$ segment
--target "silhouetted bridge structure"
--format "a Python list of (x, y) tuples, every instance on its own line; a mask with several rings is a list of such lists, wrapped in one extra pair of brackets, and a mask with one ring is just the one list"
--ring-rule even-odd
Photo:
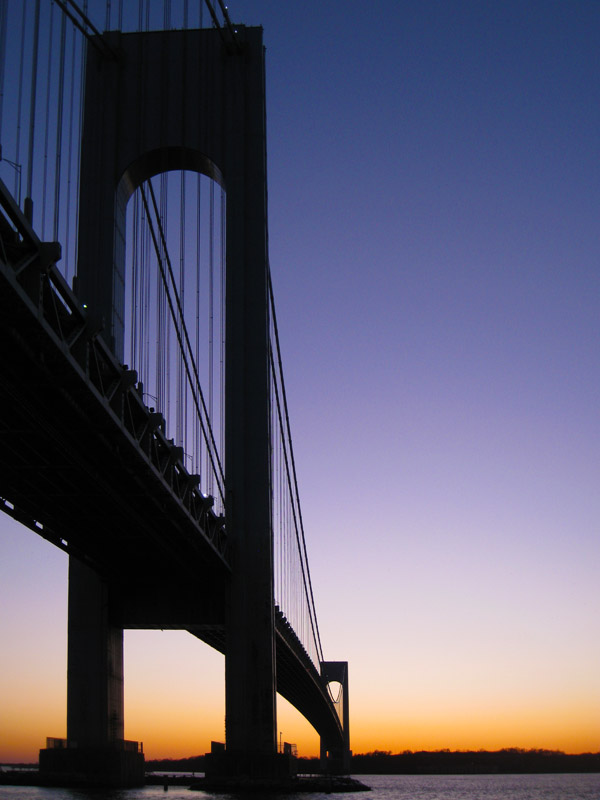
[[(29, 121), (19, 115), (15, 129), (0, 125), (4, 161), (9, 146), (19, 153), (21, 130), (28, 130), (27, 196), (20, 209), (22, 168), (18, 157), (8, 163), (18, 174), (12, 191), (0, 180), (0, 508), (69, 554), (67, 738), (40, 754), (43, 770), (124, 784), (138, 782), (143, 758), (123, 737), (123, 628), (184, 629), (226, 655), (226, 750), (213, 756), (212, 769), (219, 774), (271, 776), (290, 770), (287, 757), (277, 753), (276, 690), (298, 709), (321, 735), (323, 759), (342, 772), (349, 764), (347, 665), (323, 660), (310, 580), (278, 346), (267, 250), (264, 58), (261, 29), (233, 27), (225, 11), (222, 26), (209, 2), (214, 28), (98, 33), (76, 3), (59, 4), (60, 45), (47, 42), (48, 64), (55, 48), (61, 65), (45, 88), (46, 107), (67, 108), (65, 62), (71, 54), (71, 110), (75, 102), (76, 36), (82, 31), (87, 53), (83, 121), (78, 131), (61, 110), (54, 124), (46, 110), (42, 227), (54, 213), (52, 237), (37, 231), (33, 200), (37, 159), (35, 109), (44, 103), (41, 78), (36, 79), (40, 34), (39, 3), (30, 29), (33, 41)], [(210, 355), (201, 356), (201, 278), (190, 289), (189, 262), (200, 271), (202, 240), (209, 241), (210, 293), (220, 281), (220, 297), (207, 299)], [(155, 177), (179, 171), (179, 217), (171, 228), (179, 239), (179, 279), (169, 251), (169, 188)], [(186, 186), (190, 172), (212, 179), (207, 190), (198, 178), (196, 252), (189, 258)], [(68, 138), (70, 159), (79, 139), (82, 151), (75, 163), (80, 188), (71, 208), (62, 198), (65, 164), (60, 159)], [(54, 128), (55, 168), (48, 171), (48, 132)], [(342, 703), (333, 701), (329, 682), (340, 682)], [(186, 310), (186, 295), (196, 295), (194, 321)], [(140, 258), (128, 256), (128, 237), (139, 244)], [(215, 323), (221, 330), (221, 354), (214, 356)], [(153, 259), (157, 283), (144, 283)], [(56, 187), (54, 201), (45, 206), (49, 182)], [(18, 109), (25, 93), (22, 67), (18, 91)], [(0, 18), (0, 45), (11, 22)], [(216, 278), (215, 252), (220, 251), (222, 276)], [(61, 272), (62, 246), (68, 248), (66, 265)], [(215, 219), (223, 239), (216, 247)], [(126, 218), (133, 197), (134, 220)], [(223, 370), (215, 381), (215, 361)]]

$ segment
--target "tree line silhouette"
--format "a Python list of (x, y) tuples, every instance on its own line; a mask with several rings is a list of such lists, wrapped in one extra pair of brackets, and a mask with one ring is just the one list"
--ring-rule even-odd
[[(600, 772), (600, 753), (566, 754), (561, 751), (538, 749), (505, 748), (495, 751), (452, 751), (448, 749), (433, 751), (405, 751), (395, 754), (390, 751), (375, 750), (364, 754), (352, 755), (352, 774), (487, 774)], [(204, 772), (204, 756), (195, 756), (191, 758), (146, 760), (146, 771), (187, 772)], [(298, 772), (314, 774), (319, 772), (319, 758), (298, 758)]]

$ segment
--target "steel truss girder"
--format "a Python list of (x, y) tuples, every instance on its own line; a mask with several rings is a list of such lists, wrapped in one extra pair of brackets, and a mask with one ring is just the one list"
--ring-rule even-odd
[[(164, 418), (144, 404), (136, 372), (119, 363), (102, 338), (103, 321), (94, 317), (79, 302), (56, 267), (61, 252), (59, 244), (41, 242), (0, 180), (0, 272), (3, 284), (2, 338), (3, 360), (7, 364), (15, 350), (21, 348), (45, 371), (60, 370), (66, 385), (58, 390), (75, 402), (94, 406), (95, 434), (106, 442), (113, 436), (122, 441), (117, 447), (120, 465), (130, 469), (145, 464), (145, 470), (177, 506), (185, 527), (195, 529), (206, 549), (227, 569), (227, 542), (224, 518), (213, 511), (213, 498), (204, 496), (198, 488), (199, 477), (188, 472), (183, 462), (183, 450), (166, 437)], [(28, 343), (23, 339), (16, 323), (24, 321), (34, 334)], [(16, 503), (21, 518), (45, 523)], [(59, 544), (64, 540), (57, 534), (51, 540)], [(9, 493), (0, 485), (0, 495)], [(44, 526), (44, 530), (52, 530), (52, 525)], [(6, 500), (13, 502), (16, 498), (8, 496)], [(37, 523), (33, 528), (40, 533)]]

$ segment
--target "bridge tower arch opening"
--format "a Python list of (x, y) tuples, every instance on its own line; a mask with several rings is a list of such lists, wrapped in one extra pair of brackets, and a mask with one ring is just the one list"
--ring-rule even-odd
[[(124, 326), (124, 360), (136, 373), (138, 390), (147, 405), (162, 416), (165, 430), (183, 452), (184, 464), (204, 495), (212, 498), (215, 513), (224, 514), (223, 464), (224, 460), (225, 276), (225, 219), (226, 195), (216, 168), (199, 153), (183, 153), (179, 147), (173, 156), (151, 153), (146, 169), (137, 164), (120, 181), (120, 190), (126, 195), (124, 183), (137, 187), (129, 197), (126, 210), (126, 236)], [(160, 168), (166, 164), (170, 168), (166, 173)]]
[[(116, 357), (123, 360), (125, 278), (126, 206), (134, 190), (153, 175), (177, 168), (204, 173), (226, 187), (226, 242), (225, 503), (229, 561), (231, 569), (226, 606), (226, 719), (227, 763), (233, 771), (246, 771), (250, 759), (268, 773), (277, 756), (276, 692), (270, 470), (270, 405), (264, 52), (261, 28), (238, 27), (235, 43), (221, 30), (212, 29), (103, 34), (104, 48), (88, 47), (80, 176), (77, 294), (93, 316), (104, 321), (104, 333)], [(79, 624), (69, 627), (69, 651), (75, 659), (86, 659), (91, 651), (81, 639), (84, 585), (90, 611), (88, 621), (96, 638), (94, 667), (69, 662), (68, 720), (77, 718), (69, 710), (84, 692), (104, 699), (107, 685), (113, 686), (111, 707), (105, 703), (96, 723), (82, 717), (66, 736), (95, 742), (97, 747), (111, 747), (123, 726), (122, 690), (115, 684), (122, 669), (122, 633), (109, 615), (116, 612), (110, 586), (99, 580), (94, 591), (82, 565), (72, 561), (69, 609), (78, 607)], [(93, 610), (105, 609), (102, 625), (93, 623)]]

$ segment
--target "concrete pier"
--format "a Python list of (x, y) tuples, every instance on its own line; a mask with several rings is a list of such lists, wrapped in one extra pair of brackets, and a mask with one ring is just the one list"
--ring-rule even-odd
[(88, 566), (71, 557), (69, 561), (69, 596), (67, 693), (67, 739), (48, 738), (46, 748), (40, 751), (40, 775), (61, 785), (117, 786), (138, 786), (144, 783), (144, 756), (138, 743), (124, 741), (123, 664), (123, 629), (112, 622), (110, 586)]

